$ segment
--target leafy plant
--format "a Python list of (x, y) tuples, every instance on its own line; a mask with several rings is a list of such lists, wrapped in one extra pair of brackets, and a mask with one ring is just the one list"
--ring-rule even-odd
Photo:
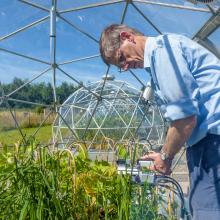
[(15, 145), (14, 149), (10, 149), (5, 145), (0, 154), (0, 219), (54, 219), (96, 220), (100, 219), (109, 220), (147, 219), (152, 220), (173, 219), (169, 216), (166, 217), (158, 212), (159, 206), (161, 199), (155, 190), (146, 183), (145, 187), (135, 186), (131, 184), (130, 176), (126, 175), (118, 175), (115, 166), (103, 161), (92, 161), (88, 159), (87, 152), (83, 149), (76, 155), (69, 149), (60, 150), (37, 146), (35, 142), (26, 147)]

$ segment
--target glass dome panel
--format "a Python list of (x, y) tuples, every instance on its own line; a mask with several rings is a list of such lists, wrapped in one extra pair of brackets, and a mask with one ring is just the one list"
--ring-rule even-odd
[[(103, 28), (112, 23), (121, 23), (124, 10), (125, 12), (124, 23), (133, 26), (146, 34), (153, 35), (159, 34), (152, 26), (135, 8), (132, 4), (139, 8), (146, 17), (162, 32), (171, 32), (184, 34), (193, 37), (202, 27), (212, 15), (207, 5), (202, 3), (194, 4), (192, 2), (184, 0), (153, 0), (149, 1), (141, 0), (135, 0), (126, 8), (126, 1), (113, 2), (101, 0), (87, 0), (83, 1), (59, 0), (57, 3), (58, 14), (69, 22), (64, 21), (61, 17), (57, 17), (56, 21), (57, 41), (57, 50), (56, 59), (59, 64), (99, 54), (98, 43), (96, 42), (99, 38)], [(32, 0), (33, 5), (13, 0), (8, 5), (6, 0), (0, 1), (0, 16), (1, 20), (0, 29), (0, 39), (6, 35), (26, 26), (37, 20), (49, 15), (49, 11), (53, 1), (49, 0)], [(50, 31), (49, 17), (45, 22), (41, 22), (37, 25), (31, 28), (26, 29), (4, 40), (0, 40), (0, 47), (7, 49), (14, 50), (25, 55), (32, 56), (42, 59), (47, 62), (50, 62), (50, 41), (49, 37)], [(76, 77), (78, 81), (86, 82), (91, 81), (97, 81), (107, 71), (107, 67), (102, 61), (100, 57), (71, 62), (66, 65), (58, 66), (73, 77)], [(139, 89), (143, 86), (129, 73), (117, 74), (117, 79), (129, 82)], [(145, 85), (149, 79), (149, 74), (140, 69), (133, 71), (142, 78)], [(18, 57), (14, 56), (3, 62), (4, 68), (10, 68), (10, 63), (17, 63)], [(210, 5), (215, 12), (220, 6), (219, 1), (216, 1)], [(110, 74), (116, 74), (117, 68), (111, 67)], [(33, 62), (29, 60), (29, 64), (25, 64), (22, 70), (31, 66)], [(57, 74), (57, 80), (62, 81), (62, 73)], [(13, 68), (11, 75), (17, 76), (16, 68)], [(18, 75), (23, 78), (27, 77), (21, 70)], [(219, 40), (211, 40), (215, 44), (219, 45)], [(44, 9), (42, 10), (34, 6), (35, 3)], [(71, 23), (77, 27), (72, 27), (68, 22)], [(6, 77), (0, 80), (5, 82)], [(66, 12), (62, 10), (72, 9)], [(92, 36), (94, 40), (87, 36)], [(46, 81), (50, 81), (49, 77)]]
[[(185, 35), (189, 37), (193, 37), (194, 35), (211, 16), (211, 12), (202, 12), (183, 9), (174, 8), (166, 7), (162, 7), (158, 5), (149, 5), (141, 3), (136, 3), (137, 7), (146, 15), (159, 30), (163, 33), (176, 33)], [(194, 22), (191, 21), (193, 20)]]
[[(205, 36), (200, 42), (209, 40), (209, 47), (219, 51), (220, 39), (218, 10), (220, 6), (220, 1), (218, 0), (208, 5), (200, 3), (194, 5), (192, 0), (135, 0), (131, 1), (87, 0), (59, 0), (55, 1), (47, 0), (33, 0), (25, 2), (12, 0), (9, 5), (7, 0), (1, 0), (0, 5), (0, 53), (0, 79), (1, 83), (7, 83), (17, 76), (23, 79), (30, 79), (35, 83), (39, 80), (52, 83), (55, 79), (55, 87), (65, 81), (79, 86), (86, 85), (88, 89), (82, 88), (72, 94), (60, 108), (60, 112), (63, 116), (64, 120), (57, 118), (54, 124), (54, 132), (60, 136), (61, 142), (65, 140), (69, 143), (78, 136), (67, 128), (66, 123), (74, 130), (79, 129), (82, 138), (87, 127), (91, 133), (87, 140), (94, 136), (94, 140), (98, 140), (98, 136), (106, 137), (111, 130), (104, 118), (109, 115), (111, 123), (113, 117), (117, 118), (118, 127), (123, 128), (123, 137), (131, 137), (137, 126), (143, 135), (147, 132), (149, 138), (153, 137), (161, 128), (164, 124), (157, 121), (155, 106), (143, 111), (147, 104), (140, 102), (137, 108), (141, 89), (146, 85), (149, 79), (149, 74), (144, 70), (137, 70), (119, 73), (117, 68), (112, 66), (108, 69), (100, 57), (98, 41), (103, 28), (112, 23), (123, 23), (133, 26), (148, 35), (158, 35), (158, 30), (163, 33), (168, 32), (180, 33), (197, 39), (199, 31), (204, 29), (210, 21), (216, 25), (215, 31), (209, 36)], [(55, 21), (56, 31), (56, 41), (52, 41), (54, 36), (50, 36), (50, 12), (53, 2), (57, 2), (57, 12)], [(113, 83), (107, 82), (103, 91), (102, 81), (97, 81), (107, 72), (116, 75), (118, 80)], [(53, 77), (54, 71), (50, 71), (41, 78), (34, 79), (34, 77), (46, 68), (51, 66), (56, 69), (54, 79)], [(99, 130), (100, 124), (103, 124), (105, 129)], [(158, 127), (150, 127), (156, 121)], [(34, 21), (38, 21), (38, 25), (33, 25)], [(92, 133), (94, 128), (99, 133)], [(100, 94), (103, 100), (98, 101)], [(211, 20), (216, 17), (216, 23)], [(132, 87), (126, 83), (132, 83)], [(40, 20), (45, 17), (45, 21)], [(109, 109), (114, 109), (110, 113)], [(33, 58), (39, 59), (34, 61)], [(92, 95), (89, 90), (93, 91)]]
[[(65, 120), (61, 119), (59, 123), (54, 123), (54, 139), (63, 142), (68, 141), (65, 143), (70, 145), (71, 141), (81, 141), (83, 140), (91, 145), (99, 143), (106, 138), (111, 138), (117, 141), (124, 141), (130, 139), (131, 137), (135, 138), (146, 139), (145, 137), (152, 138), (153, 142), (162, 143), (164, 131), (166, 127), (162, 117), (157, 108), (153, 103), (150, 105), (146, 103), (141, 96), (141, 93), (125, 82), (121, 81), (105, 79), (106, 81), (103, 80), (85, 85), (86, 88), (89, 88), (89, 91), (84, 88), (81, 88), (73, 93), (63, 104), (60, 108), (60, 113)], [(96, 94), (102, 94), (100, 101), (91, 93), (96, 91)], [(67, 132), (68, 127), (72, 128), (76, 137), (71, 133)], [(65, 125), (67, 122), (69, 126)], [(65, 126), (67, 130), (64, 131)], [(61, 127), (59, 132), (59, 126)]]

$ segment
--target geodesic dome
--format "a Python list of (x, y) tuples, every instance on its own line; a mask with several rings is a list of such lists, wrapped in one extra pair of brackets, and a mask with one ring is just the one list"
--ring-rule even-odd
[(114, 77), (110, 76), (108, 77), (104, 77), (103, 80), (91, 83), (77, 90), (70, 96), (68, 98), (59, 109), (59, 114), (56, 119), (53, 128), (54, 141), (58, 143), (62, 146), (70, 145), (75, 142), (86, 142), (88, 146), (100, 145), (103, 140), (107, 138), (119, 142), (125, 142), (132, 138), (141, 142), (145, 141), (152, 145), (159, 145), (163, 143), (163, 139), (166, 126), (160, 112), (154, 103), (144, 100), (141, 92), (125, 82), (114, 80)]
[[(13, 107), (12, 103), (24, 103), (30, 106), (38, 106), (47, 108), (52, 110), (47, 114), (59, 114), (59, 96), (57, 93), (57, 85), (66, 81), (79, 84), (88, 80), (93, 81), (100, 79), (100, 73), (115, 73), (116, 70), (114, 66), (107, 67), (102, 61), (100, 57), (98, 45), (98, 40), (103, 29), (108, 25), (115, 23), (123, 23), (136, 28), (148, 36), (153, 36), (169, 32), (185, 35), (198, 42), (220, 58), (219, 36), (220, 32), (220, 0), (214, 0), (209, 4), (199, 3), (209, 1), (185, 0), (116, 0), (112, 1), (104, 0), (31, 0), (11, 0), (9, 5), (5, 0), (0, 1), (0, 16), (1, 20), (0, 29), (0, 79), (2, 83), (7, 83), (12, 80), (15, 76), (28, 80), (23, 85), (12, 88), (8, 92), (3, 91), (0, 83), (0, 107), (5, 106), (9, 109), (11, 117), (19, 131), (21, 137), (26, 143), (26, 131), (23, 131), (13, 112)], [(53, 100), (50, 104), (41, 100), (36, 101), (20, 98), (16, 94), (23, 92), (28, 85), (37, 82), (50, 82), (52, 86), (48, 92), (53, 94)], [(118, 74), (117, 79), (134, 83), (136, 88), (140, 88), (145, 85), (149, 78), (144, 70), (130, 70), (125, 74)], [(33, 134), (34, 137), (46, 123), (47, 116)]]

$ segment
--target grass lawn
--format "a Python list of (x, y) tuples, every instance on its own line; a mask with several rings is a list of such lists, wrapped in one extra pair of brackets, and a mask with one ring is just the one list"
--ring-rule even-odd
[[(14, 130), (5, 131), (1, 131), (0, 134), (0, 142), (1, 144), (14, 145), (14, 143), (15, 143), (22, 140), (22, 137), (18, 129), (12, 129)], [(35, 136), (36, 140), (42, 143), (48, 144), (47, 143), (51, 140), (52, 134), (52, 126), (43, 126), (45, 127), (41, 127), (37, 134)], [(34, 134), (34, 132), (38, 129), (36, 128), (23, 128), (22, 130), (23, 134), (27, 137), (29, 137)]]

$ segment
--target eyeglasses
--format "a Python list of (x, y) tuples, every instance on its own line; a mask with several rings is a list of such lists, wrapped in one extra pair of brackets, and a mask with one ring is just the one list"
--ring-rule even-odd
[(126, 59), (122, 52), (121, 51), (119, 47), (118, 56), (118, 62), (119, 72), (122, 72), (121, 67), (122, 69), (122, 67), (125, 63)]
[(126, 60), (126, 59), (122, 52), (121, 51), (121, 43), (120, 34), (119, 37), (119, 44), (118, 53), (117, 64), (119, 68), (120, 69), (118, 70), (121, 74), (122, 70), (121, 69), (124, 64)]

